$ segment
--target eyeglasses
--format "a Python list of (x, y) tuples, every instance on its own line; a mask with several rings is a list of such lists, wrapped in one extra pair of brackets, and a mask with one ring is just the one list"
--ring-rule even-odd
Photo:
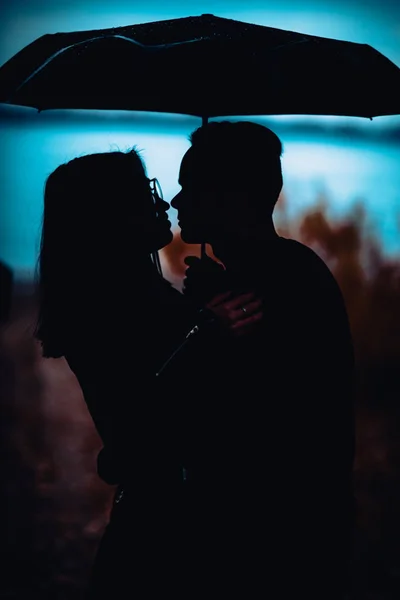
[(153, 178), (148, 180), (150, 185), (150, 188), (153, 199), (155, 206), (159, 202), (163, 200), (163, 195), (161, 187), (159, 182), (157, 178)]
[[(153, 178), (148, 180), (155, 207), (163, 200), (163, 195), (162, 190), (157, 178)], [(163, 274), (159, 256), (158, 251), (154, 251), (151, 256), (154, 263), (158, 272), (162, 276)], [(156, 209), (156, 213), (158, 217), (158, 214)]]

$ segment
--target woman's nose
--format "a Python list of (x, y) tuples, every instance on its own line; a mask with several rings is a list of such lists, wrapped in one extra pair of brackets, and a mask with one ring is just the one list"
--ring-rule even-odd
[(170, 204), (166, 201), (163, 199), (159, 199), (157, 202), (157, 208), (164, 211), (168, 211), (170, 207)]

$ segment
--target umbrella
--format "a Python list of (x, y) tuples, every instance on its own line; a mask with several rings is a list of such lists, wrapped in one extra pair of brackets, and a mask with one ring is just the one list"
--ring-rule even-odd
[(0, 102), (34, 107), (40, 110), (55, 108), (133, 110), (188, 114), (201, 117), (205, 123), (209, 117), (236, 115), (303, 114), (371, 117), (400, 113), (400, 69), (382, 54), (368, 45), (308, 35), (204, 14), (205, 15), (98, 30), (50, 34), (42, 36), (20, 51), (0, 68)]
[(35, 107), (40, 110), (58, 108), (133, 110), (188, 114), (205, 118), (217, 116), (283, 114), (339, 115), (369, 117), (400, 113), (400, 68), (369, 45), (330, 39), (206, 15), (107, 29), (43, 35), (14, 56), (0, 70), (0, 102)]

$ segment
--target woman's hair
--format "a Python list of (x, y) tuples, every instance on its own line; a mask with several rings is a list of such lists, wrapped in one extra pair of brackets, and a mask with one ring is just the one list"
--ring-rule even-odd
[[(82, 156), (60, 166), (51, 173), (46, 182), (44, 196), (44, 209), (38, 270), (39, 314), (35, 335), (42, 343), (44, 356), (56, 357), (64, 355), (66, 340), (83, 324), (78, 321), (85, 315), (91, 314), (91, 322), (95, 321), (100, 292), (102, 297), (115, 298), (115, 284), (120, 276), (130, 268), (132, 257), (127, 250), (127, 240), (132, 246), (135, 235), (135, 217), (151, 200), (145, 167), (137, 151), (133, 149), (125, 153), (119, 151)], [(97, 314), (104, 320), (106, 315), (100, 313), (100, 307)], [(150, 260), (147, 255), (143, 260)]]

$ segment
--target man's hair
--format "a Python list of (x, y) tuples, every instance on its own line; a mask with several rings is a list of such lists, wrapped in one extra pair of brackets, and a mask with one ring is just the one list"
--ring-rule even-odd
[(211, 177), (225, 187), (230, 187), (234, 189), (248, 189), (253, 195), (254, 201), (265, 204), (272, 211), (281, 191), (283, 182), (281, 164), (282, 144), (278, 136), (270, 129), (259, 124), (247, 121), (236, 122), (224, 121), (215, 121), (202, 126), (193, 132), (189, 138), (194, 152), (200, 154), (204, 159), (203, 164), (207, 170), (213, 171)]

